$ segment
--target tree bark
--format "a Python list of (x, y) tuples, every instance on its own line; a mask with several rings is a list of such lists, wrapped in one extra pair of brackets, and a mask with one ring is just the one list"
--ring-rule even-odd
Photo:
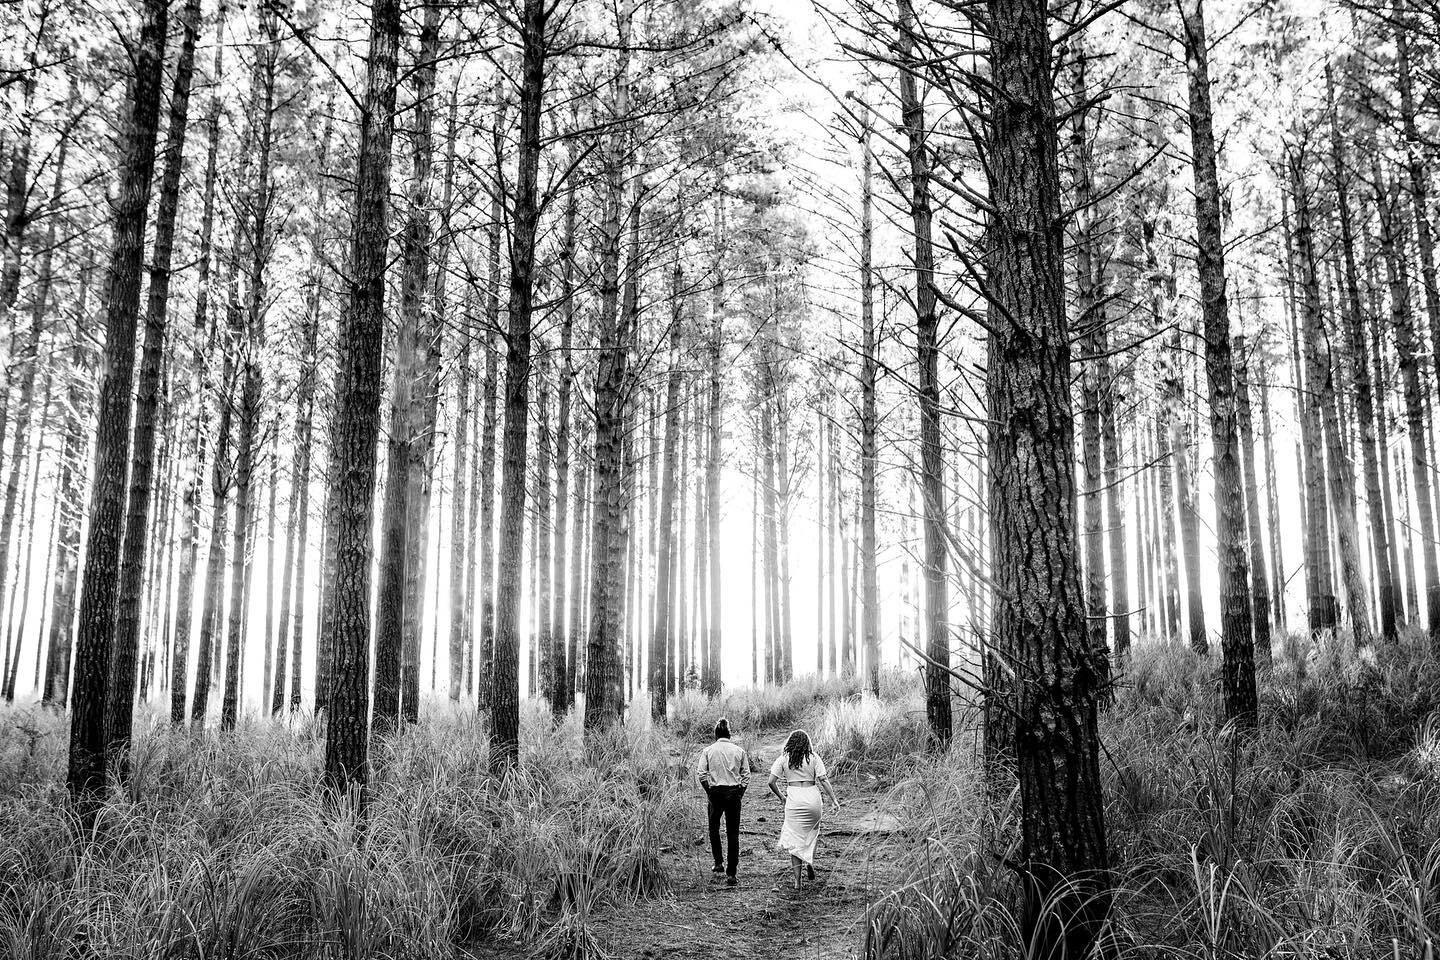
[(429, 353), (425, 336), (429, 263), (434, 73), (439, 41), (437, 8), (427, 2), (413, 76), (414, 96), (411, 173), (407, 214), (401, 236), (402, 271), (396, 351), (392, 383), (385, 488), (380, 530), (380, 555), (376, 604), (373, 722), (377, 729), (391, 731), (401, 718), (402, 673), (414, 673), (416, 636), (412, 608), (421, 600), (415, 591), (422, 554), (414, 549), (420, 535), (418, 527), (426, 522), (419, 505), (425, 460), (423, 412), (427, 402), (425, 370)]
[(923, 106), (917, 91), (913, 7), (910, 0), (897, 0), (900, 105), (906, 136), (909, 176), (909, 207), (913, 230), (919, 414), (920, 478), (923, 495), (923, 575), (925, 586), (926, 714), (931, 731), (942, 744), (951, 737), (950, 662), (947, 583), (945, 454), (940, 418), (938, 315), (935, 289), (929, 156)]
[(157, 411), (160, 398), (161, 365), (166, 348), (167, 316), (175, 233), (195, 50), (201, 12), (199, 0), (188, 0), (181, 15), (182, 34), (170, 98), (169, 123), (157, 208), (139, 381), (134, 413), (135, 423), (131, 457), (127, 515), (121, 547), (115, 633), (107, 707), (108, 742), (111, 753), (122, 758), (131, 741), (146, 540), (149, 530)]
[(147, 212), (153, 172), (168, 15), (166, 0), (143, 0), (139, 30), (131, 55), (134, 63), (121, 143), (118, 199), (112, 209), (113, 242), (107, 279), (106, 332), (97, 414), (92, 495), (75, 648), (75, 684), (71, 707), (71, 729), (67, 783), (69, 794), (88, 818), (100, 804), (106, 783), (105, 707), (114, 634), (114, 617), (131, 419), (131, 393)]
[[(561, 282), (562, 320), (560, 339), (561, 368), (558, 392), (558, 419), (555, 456), (555, 497), (553, 570), (551, 574), (554, 592), (550, 623), (552, 672), (549, 692), (552, 714), (558, 722), (570, 708), (574, 663), (567, 644), (573, 624), (567, 629), (567, 595), (566, 565), (569, 560), (568, 546), (569, 520), (572, 395), (575, 376), (572, 357), (577, 293), (575, 281), (576, 229), (578, 210), (576, 191), (573, 186), (568, 190), (562, 242)], [(578, 581), (569, 588), (578, 590)]]
[(1041, 0), (988, 0), (993, 96), (988, 125), (990, 200), (994, 207), (986, 234), (988, 281), (993, 301), (986, 377), (991, 475), (990, 495), (996, 592), (993, 619), (995, 653), (1009, 659), (1020, 680), (1007, 691), (993, 694), (985, 718), (1009, 712), (1015, 735), (1008, 751), (1018, 767), (1021, 839), (1017, 859), (1025, 884), (1021, 932), (1044, 955), (1088, 956), (1110, 912), (1110, 882), (1099, 759), (1098, 706), (1107, 669), (1106, 650), (1095, 647), (1086, 624), (1076, 541), (1069, 333), (1065, 315), (1063, 241), (1048, 14)]
[(1245, 508), (1236, 425), (1235, 392), (1230, 339), (1222, 220), (1211, 109), (1208, 55), (1203, 0), (1186, 0), (1181, 4), (1188, 76), (1189, 122), (1193, 160), (1198, 269), (1205, 340), (1205, 367), (1209, 390), (1211, 435), (1214, 461), (1216, 513), (1215, 528), (1220, 569), (1222, 670), (1222, 696), (1227, 720), (1248, 726), (1256, 723), (1258, 707), (1254, 667), (1254, 646), (1245, 545)]
[(1076, 296), (1074, 328), (1085, 358), (1080, 375), (1081, 457), (1083, 472), (1080, 498), (1082, 513), (1083, 562), (1087, 618), (1092, 646), (1103, 650), (1107, 643), (1107, 610), (1101, 426), (1099, 360), (1105, 351), (1104, 315), (1097, 316), (1099, 298), (1096, 290), (1092, 226), (1094, 201), (1090, 165), (1091, 136), (1088, 126), (1088, 96), (1086, 84), (1086, 54), (1082, 43), (1072, 54), (1072, 99), (1078, 104), (1071, 130), (1070, 145), (1074, 200), (1074, 277)]
[(361, 111), (350, 250), (345, 274), (349, 288), (340, 322), (340, 352), (326, 525), (335, 558), (333, 589), (324, 596), (325, 617), (332, 625), (324, 776), (327, 789), (338, 792), (358, 785), (362, 802), (368, 777), (368, 719), (371, 567), (376, 460), (380, 414), (380, 384), (388, 237), (387, 207), (401, 26), (399, 0), (372, 0), (365, 91)]
[(879, 696), (879, 614), (876, 523), (876, 486), (878, 418), (876, 392), (878, 365), (873, 303), (873, 206), (871, 130), (871, 115), (868, 103), (862, 99), (859, 109), (861, 121), (860, 319), (861, 325), (860, 498), (859, 548), (861, 621), (860, 628), (865, 684), (873, 696)]
[[(525, 0), (518, 33), (522, 50), (519, 136), (510, 253), (509, 305), (499, 557), (520, 558), (523, 545), (530, 367), (536, 236), (540, 210), (537, 187), (547, 46), (545, 32), (549, 15), (543, 0)], [(519, 724), (518, 654), (519, 650), (519, 563), (505, 562), (500, 565), (495, 601), (495, 637), (489, 759), (492, 772), (502, 776), (517, 763)]]

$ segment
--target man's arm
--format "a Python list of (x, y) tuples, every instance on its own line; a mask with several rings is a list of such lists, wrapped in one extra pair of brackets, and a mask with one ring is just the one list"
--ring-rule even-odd
[(752, 771), (749, 753), (741, 747), (742, 752), (742, 756), (740, 776), (740, 782), (742, 787), (748, 786), (751, 776)]
[(709, 769), (709, 748), (707, 747), (701, 751), (698, 769), (699, 782), (703, 790), (708, 791), (709, 787), (710, 774)]

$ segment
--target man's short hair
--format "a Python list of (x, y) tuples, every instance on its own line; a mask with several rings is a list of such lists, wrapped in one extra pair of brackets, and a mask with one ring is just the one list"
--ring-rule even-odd
[(714, 729), (714, 735), (717, 740), (722, 738), (727, 739), (731, 736), (727, 718), (721, 717), (717, 722)]

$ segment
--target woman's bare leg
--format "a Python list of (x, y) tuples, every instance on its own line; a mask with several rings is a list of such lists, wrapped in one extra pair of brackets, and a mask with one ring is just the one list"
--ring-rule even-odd
[(794, 886), (797, 891), (801, 886), (801, 877), (803, 865), (803, 861), (792, 854), (791, 859), (794, 870)]

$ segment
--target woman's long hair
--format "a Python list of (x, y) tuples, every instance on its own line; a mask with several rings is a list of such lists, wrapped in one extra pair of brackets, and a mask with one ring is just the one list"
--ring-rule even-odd
[(804, 730), (797, 729), (790, 734), (784, 746), (784, 751), (787, 755), (789, 768), (799, 769), (810, 756), (812, 751), (810, 738)]

